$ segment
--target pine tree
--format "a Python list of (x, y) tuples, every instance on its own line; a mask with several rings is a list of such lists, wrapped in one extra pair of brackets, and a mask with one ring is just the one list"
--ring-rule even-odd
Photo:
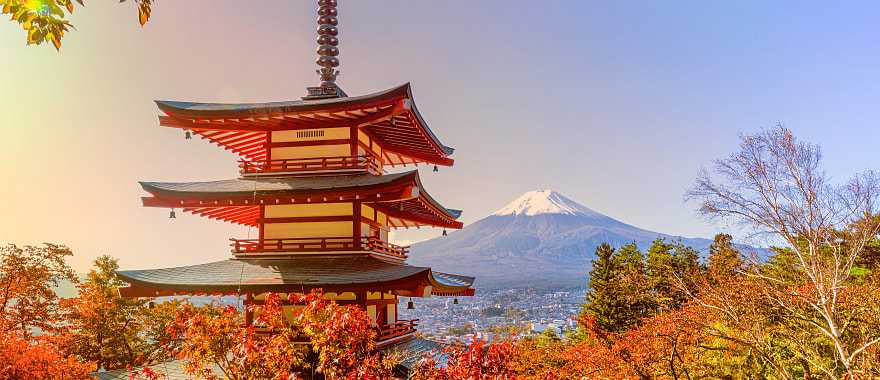
[(653, 298), (650, 292), (650, 285), (646, 273), (644, 256), (635, 243), (631, 243), (618, 248), (615, 253), (614, 259), (620, 269), (618, 284), (623, 304), (621, 315), (623, 329), (626, 330), (638, 324), (641, 319), (651, 315), (654, 308)]
[(647, 251), (646, 260), (646, 273), (648, 278), (648, 282), (657, 308), (669, 308), (674, 301), (675, 285), (674, 266), (673, 245), (668, 243), (662, 238), (656, 238)]
[(619, 289), (619, 276), (620, 268), (614, 259), (614, 250), (608, 243), (603, 243), (596, 248), (596, 259), (592, 261), (592, 269), (590, 270), (589, 287), (582, 313), (595, 321), (596, 325), (605, 331), (613, 332), (620, 331), (624, 324), (621, 320), (621, 301)]
[(708, 269), (710, 276), (717, 279), (726, 278), (735, 275), (736, 271), (742, 267), (743, 263), (740, 256), (740, 252), (733, 246), (731, 235), (721, 233), (715, 235), (713, 243), (709, 246)]

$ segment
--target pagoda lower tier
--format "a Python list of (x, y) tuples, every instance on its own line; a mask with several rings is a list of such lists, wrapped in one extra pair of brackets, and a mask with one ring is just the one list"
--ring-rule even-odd
[(154, 269), (117, 271), (118, 275), (132, 286), (119, 289), (124, 297), (154, 297), (186, 294), (191, 295), (218, 295), (259, 294), (268, 292), (295, 293), (306, 293), (313, 289), (322, 289), (326, 292), (391, 292), (399, 296), (411, 297), (473, 295), (473, 277), (434, 272), (429, 268), (395, 263), (364, 255), (357, 256), (323, 255), (295, 255), (282, 258), (264, 259), (231, 259), (189, 266)]
[[(367, 255), (351, 256), (330, 255), (326, 256), (306, 255), (292, 255), (284, 258), (264, 259), (232, 259), (197, 265), (157, 269), (118, 271), (118, 276), (130, 285), (119, 289), (123, 297), (154, 297), (184, 295), (245, 295), (245, 305), (260, 304), (268, 292), (305, 294), (314, 289), (323, 289), (326, 297), (340, 304), (358, 305), (366, 310), (377, 330), (377, 343), (380, 347), (411, 338), (415, 335), (416, 321), (398, 319), (399, 297), (470, 296), (474, 294), (473, 277), (435, 272), (428, 268), (390, 262)], [(245, 323), (250, 323), (254, 316), (246, 312)]]

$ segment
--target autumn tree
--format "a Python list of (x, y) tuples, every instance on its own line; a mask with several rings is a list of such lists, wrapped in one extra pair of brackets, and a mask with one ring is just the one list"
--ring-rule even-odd
[[(208, 379), (288, 379), (291, 373), (313, 370), (331, 380), (351, 378), (374, 379), (390, 378), (395, 364), (394, 358), (384, 357), (375, 352), (375, 331), (370, 327), (371, 321), (364, 310), (354, 305), (342, 306), (325, 299), (319, 290), (305, 295), (290, 294), (284, 301), (275, 293), (267, 294), (263, 305), (251, 306), (256, 317), (254, 325), (244, 326), (240, 311), (230, 306), (220, 308), (210, 305), (203, 307), (184, 305), (177, 313), (174, 321), (169, 327), (169, 335), (173, 341), (166, 345), (173, 350), (176, 357), (184, 360), (184, 368), (190, 375)], [(284, 304), (296, 304), (304, 306), (295, 311), (292, 320), (284, 317)]]
[[(880, 223), (873, 217), (879, 189), (877, 176), (872, 172), (865, 172), (840, 185), (832, 184), (821, 167), (821, 151), (818, 146), (797, 140), (788, 129), (780, 127), (741, 137), (739, 151), (715, 162), (711, 171), (702, 171), (687, 197), (700, 203), (700, 212), (708, 218), (731, 220), (783, 244), (792, 268), (783, 276), (756, 266), (750, 271), (747, 296), (730, 293), (730, 287), (710, 290), (694, 297), (694, 302), (716, 313), (718, 326), (727, 326), (719, 335), (729, 337), (767, 337), (769, 324), (774, 328), (773, 345), (763, 345), (761, 338), (745, 341), (756, 349), (776, 350), (762, 354), (780, 378), (795, 377), (796, 363), (800, 373), (829, 378), (856, 378), (859, 367), (880, 341), (880, 330), (867, 330), (853, 320), (869, 321), (878, 319), (876, 304), (872, 298), (861, 299), (861, 303), (852, 302), (865, 294), (876, 294), (876, 290), (861, 288), (852, 282), (852, 269), (866, 246), (877, 234)], [(755, 311), (772, 310), (772, 318), (763, 318), (768, 314)]]
[(446, 361), (441, 366), (435, 356), (428, 354), (417, 364), (410, 375), (411, 380), (439, 380), (462, 379), (481, 380), (512, 379), (516, 377), (515, 366), (515, 358), (519, 355), (518, 348), (514, 343), (507, 341), (496, 343), (487, 343), (481, 340), (476, 340), (467, 345), (452, 345), (443, 350), (442, 355)]
[[(18, 23), (26, 33), (26, 40), (28, 45), (34, 44), (38, 45), (50, 41), (56, 49), (60, 49), (63, 36), (74, 26), (66, 19), (74, 12), (76, 4), (84, 6), (83, 0), (0, 0), (0, 14), (9, 15), (11, 21)], [(133, 0), (137, 7), (139, 23), (143, 26), (148, 20), (151, 13), (153, 0)], [(124, 3), (127, 0), (119, 0)]]
[(95, 368), (92, 364), (79, 361), (76, 357), (59, 352), (56, 336), (44, 334), (54, 332), (62, 318), (54, 288), (60, 285), (62, 281), (77, 282), (75, 274), (65, 261), (72, 253), (67, 247), (52, 244), (18, 247), (11, 244), (0, 248), (0, 380), (71, 379), (75, 380), (89, 378), (88, 374)]
[(737, 271), (742, 269), (743, 263), (740, 252), (732, 245), (732, 235), (720, 233), (715, 235), (713, 242), (709, 248), (709, 252), (707, 268), (708, 273), (714, 277), (728, 277), (736, 274)]
[(78, 285), (79, 294), (76, 298), (66, 299), (61, 302), (65, 318), (64, 332), (67, 339), (64, 345), (66, 351), (79, 357), (83, 360), (97, 363), (98, 367), (109, 370), (142, 365), (149, 361), (150, 353), (156, 349), (154, 338), (146, 334), (156, 330), (151, 325), (159, 324), (162, 320), (154, 320), (148, 313), (145, 301), (131, 298), (122, 298), (117, 289), (125, 284), (115, 275), (118, 268), (117, 260), (109, 256), (101, 256), (94, 261), (94, 267), (88, 274), (86, 279)]
[(344, 379), (350, 376), (366, 376), (366, 378), (386, 378), (391, 376), (394, 358), (383, 360), (375, 350), (376, 331), (371, 328), (371, 320), (365, 310), (355, 305), (339, 305), (324, 298), (322, 293), (314, 292), (299, 299), (298, 302), (306, 304), (305, 308), (297, 313), (295, 322), (309, 339), (313, 350), (318, 354), (317, 370), (330, 380)]
[(40, 246), (29, 246), (19, 247), (11, 244), (0, 248), (0, 331), (13, 332), (23, 337), (29, 337), (36, 331), (45, 331), (51, 329), (58, 322), (59, 316), (58, 298), (52, 287), (58, 287), (62, 281), (76, 282), (77, 278), (73, 270), (66, 264), (65, 259), (73, 254), (66, 246), (47, 244)]
[(0, 331), (0, 380), (77, 380), (92, 379), (90, 373), (94, 371), (94, 365), (80, 362), (73, 357), (62, 354), (50, 342), (39, 339), (26, 339), (6, 331)]
[(304, 366), (305, 349), (294, 344), (299, 333), (283, 320), (281, 300), (277, 294), (269, 294), (255, 322), (267, 333), (258, 333), (254, 325), (244, 326), (241, 313), (232, 306), (219, 307), (212, 305), (197, 307), (190, 304), (183, 305), (176, 314), (173, 323), (168, 326), (169, 336), (176, 341), (166, 343), (176, 357), (184, 360), (184, 369), (189, 375), (208, 380), (227, 379), (231, 380), (262, 379), (286, 380), (295, 368)]

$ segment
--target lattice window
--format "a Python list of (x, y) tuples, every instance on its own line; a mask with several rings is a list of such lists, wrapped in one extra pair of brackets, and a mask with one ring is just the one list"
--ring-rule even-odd
[(324, 135), (324, 130), (320, 129), (322, 130), (305, 130), (297, 131), (296, 133), (296, 137), (299, 138), (308, 138), (323, 137)]

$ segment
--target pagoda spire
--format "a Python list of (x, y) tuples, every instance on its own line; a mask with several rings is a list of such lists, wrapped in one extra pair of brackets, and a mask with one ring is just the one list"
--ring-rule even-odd
[(318, 0), (317, 16), (317, 40), (318, 46), (317, 51), (318, 57), (316, 62), (319, 67), (317, 71), (321, 81), (320, 85), (315, 87), (308, 87), (308, 95), (304, 99), (314, 99), (340, 97), (346, 96), (344, 92), (338, 87), (335, 81), (339, 72), (336, 68), (340, 63), (339, 58), (338, 19), (337, 0)]

